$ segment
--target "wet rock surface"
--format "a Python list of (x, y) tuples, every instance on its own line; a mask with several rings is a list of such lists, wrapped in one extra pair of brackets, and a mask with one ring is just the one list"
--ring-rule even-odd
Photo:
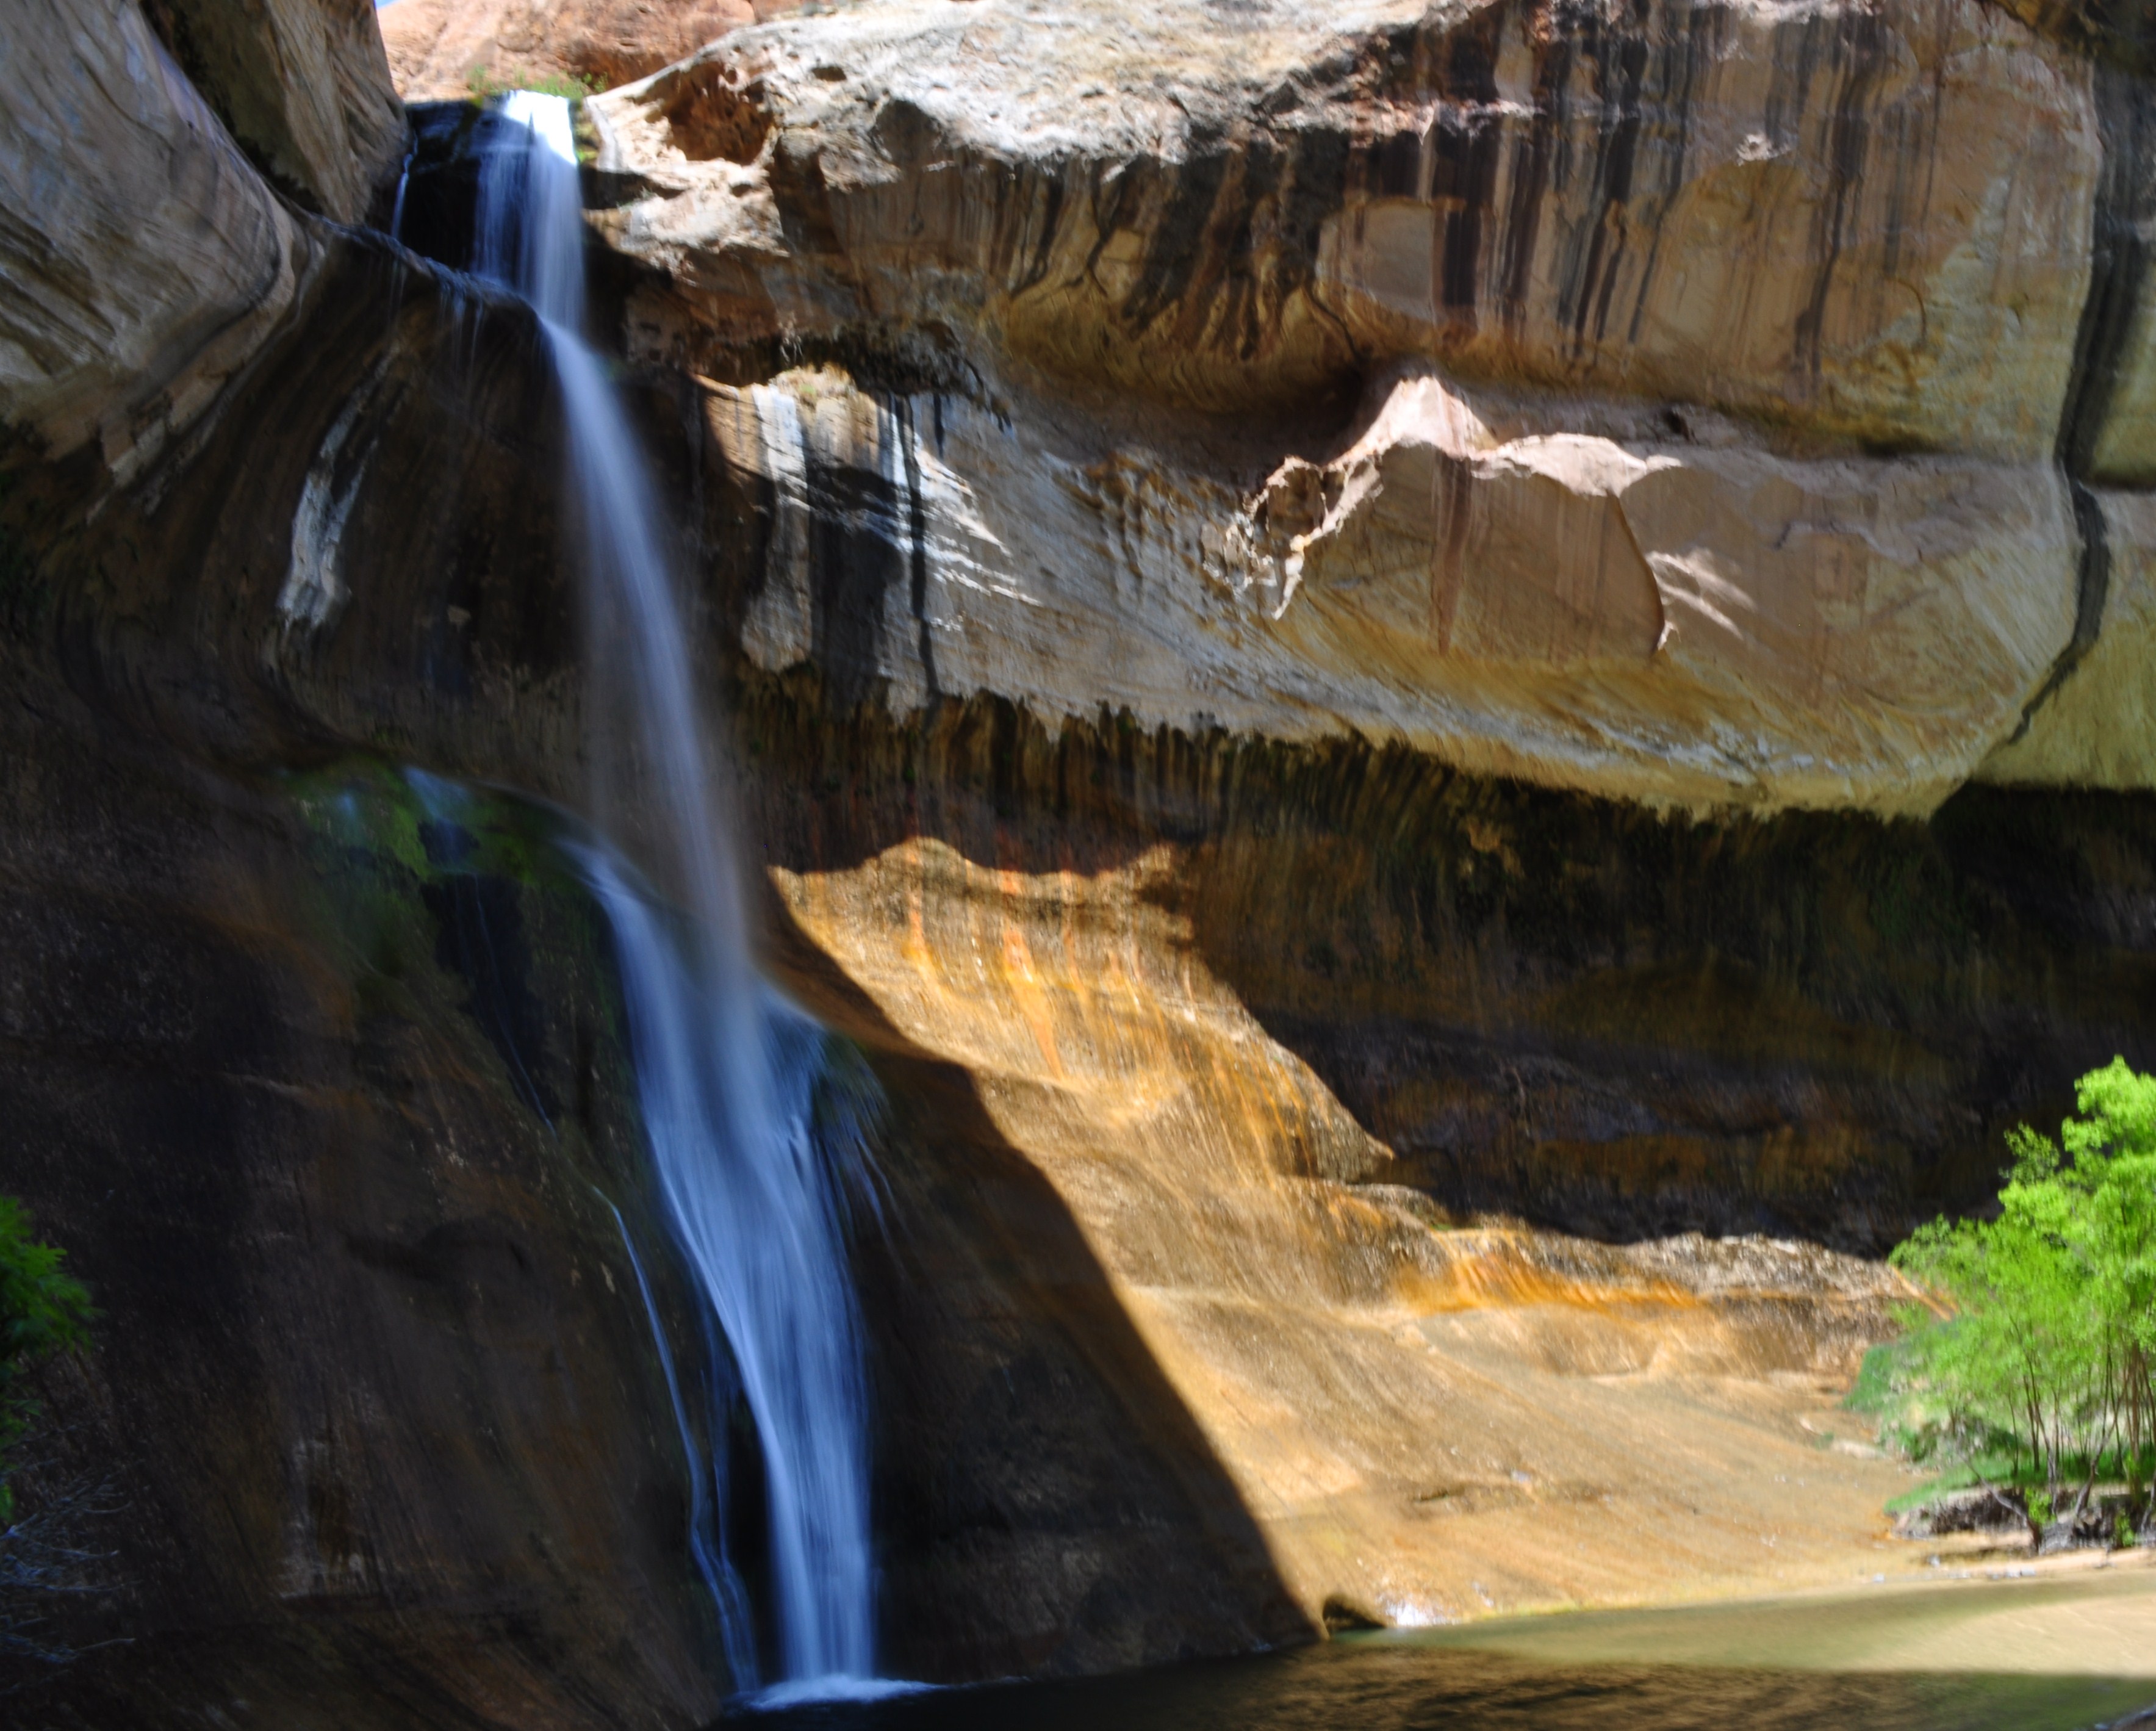
[[(8, 1655), (9, 1723), (37, 1727), (199, 1723), (210, 1713), (374, 1728), (481, 1722), (570, 1726), (697, 1722), (717, 1708), (706, 1619), (683, 1564), (687, 1470), (611, 1198), (658, 1245), (601, 927), (580, 896), (516, 866), (515, 807), (484, 812), (511, 831), (431, 864), (411, 788), (363, 765), (355, 777), (231, 778), (104, 725), (70, 691), (11, 660), (5, 799), (9, 969), (0, 1006), (0, 1085), (9, 1104), (0, 1169), (98, 1296), (98, 1350), (47, 1379), (51, 1425), (25, 1495), (78, 1481), (104, 1485), (103, 1505), (73, 1536), (91, 1556), (80, 1595), (8, 1597), (9, 1623), (38, 1645), (84, 1653), (61, 1671)], [(664, 1288), (689, 1339), (696, 1326), (671, 1282)]]

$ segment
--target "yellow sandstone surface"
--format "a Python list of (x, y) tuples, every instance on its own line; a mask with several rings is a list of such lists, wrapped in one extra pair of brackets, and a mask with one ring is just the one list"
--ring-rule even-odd
[(1383, 1183), (1390, 1158), (1208, 970), (1161, 896), (1179, 862), (1167, 847), (1096, 875), (997, 871), (932, 840), (901, 843), (849, 869), (778, 875), (791, 917), (910, 1047), (963, 1067), (1002, 1140), (1039, 1170), (1070, 1213), (1114, 1295), (1258, 1525), (1286, 1586), (1307, 1615), (1416, 1625), (1513, 1608), (1767, 1591), (1922, 1560), (1882, 1558), (1883, 1502), (1910, 1482), (1834, 1402), (1905, 1287), (1880, 1266), (1794, 1243), (1681, 1237), (1620, 1249), (1500, 1226), (1455, 1230), (1415, 1194)]

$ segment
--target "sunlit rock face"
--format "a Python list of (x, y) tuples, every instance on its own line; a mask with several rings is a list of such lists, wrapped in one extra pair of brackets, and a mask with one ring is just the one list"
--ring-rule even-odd
[[(1404, 741), (1464, 768), (1646, 800), (1929, 809), (2007, 736), (2074, 633), (2079, 545), (2066, 484), (2051, 467), (1957, 457), (1794, 459), (1736, 439), (1689, 443), (1613, 413), (1597, 431), (1537, 432), (1538, 402), (1475, 398), (1420, 370), (1378, 384), (1365, 424), (1328, 463), (1289, 457), (1246, 500), (1188, 453), (1122, 442), (1081, 416), (1019, 422), (941, 395), (869, 396), (837, 376), (801, 372), (711, 397), (709, 426), (730, 462), (772, 490), (775, 523), (742, 641), (752, 660), (772, 672), (808, 659), (901, 711), (940, 697), (1000, 693), (1052, 717), (1127, 706), (1144, 721), (1306, 741), (1353, 732)], [(884, 578), (865, 560), (834, 620), (817, 624), (816, 537), (851, 485), (862, 541), (889, 548)]]
[(1961, 459), (1794, 460), (1733, 441), (1706, 449), (1568, 432), (1493, 431), (1435, 381), (1417, 378), (1394, 385), (1363, 436), (1322, 471), (1292, 461), (1270, 480), (1261, 506), (1286, 580), (1309, 598), (1299, 623), (1312, 659), (1373, 660), (1394, 648), (1400, 684), (1439, 686), (1455, 660), (1484, 674), (1479, 704), (1534, 779), (1578, 782), (1648, 799), (1674, 790), (1701, 804), (1744, 783), (1764, 804), (1930, 806), (1962, 782), (2069, 639), (2076, 545), (2064, 484), (2048, 469)]
[[(1055, 869), (969, 859), (941, 840), (913, 840), (840, 869), (777, 874), (788, 917), (851, 989), (823, 1007), (872, 1045), (932, 1051), (964, 1073), (975, 1105), (923, 1126), (895, 1177), (900, 1221), (929, 1205), (983, 1242), (1040, 1243), (1044, 1264), (1026, 1284), (1054, 1318), (1073, 1278), (1040, 1199), (988, 1186), (960, 1199), (928, 1178), (1019, 1159), (1045, 1182), (1106, 1288), (1170, 1395), (1124, 1384), (1134, 1405), (1181, 1406), (1263, 1538), (1286, 1596), (1312, 1626), (1345, 1614), (1374, 1622), (1429, 1622), (1507, 1605), (1606, 1600), (1656, 1592), (1673, 1571), (1697, 1588), (1824, 1578), (1846, 1557), (1836, 1528), (1861, 1533), (1896, 1470), (1841, 1461), (1777, 1555), (1761, 1557), (1755, 1528), (1775, 1502), (1771, 1481), (1820, 1474), (1802, 1425), (1908, 1292), (1880, 1266), (1789, 1242), (1666, 1239), (1620, 1249), (1512, 1228), (1455, 1230), (1301, 1061), (1270, 1037), (1209, 960), (1186, 905), (1205, 894), (1198, 866), (1170, 846)], [(901, 1627), (932, 1663), (966, 1648), (959, 1628), (1039, 1667), (1137, 1658), (1158, 1636), (1103, 1640), (1060, 1572), (1012, 1567), (1013, 1538), (967, 1544), (970, 1579), (949, 1579), (953, 1537), (893, 1557), (901, 1603), (922, 1583), (958, 1627), (906, 1615)], [(1213, 1639), (1220, 1594), (1255, 1586), (1214, 1564), (1211, 1593), (1192, 1596), (1188, 1627)], [(905, 1227), (896, 1257), (916, 1280), (947, 1266)], [(1027, 1462), (983, 1474), (984, 1501), (1029, 1480)], [(1678, 1487), (1692, 1515), (1672, 1545), (1665, 1500)]]
[[(971, 311), (1046, 365), (1170, 399), (1221, 407), (1280, 400), (1363, 370), (1373, 353), (1421, 352), (1466, 371), (1738, 408), (1820, 434), (2035, 456), (2048, 453), (2071, 368), (2099, 159), (2088, 69), (1995, 9), (1971, 1), (1941, 10), (1674, 6), (1609, 18), (1493, 4), (1453, 19), (1400, 3), (1327, 13), (1262, 7), (1244, 16), (1229, 56), (1203, 7), (886, 6), (734, 39), (651, 86), (601, 104), (629, 159), (675, 194), (624, 237), (631, 249), (685, 265), (754, 260), (728, 239), (729, 174), (680, 123), (682, 93), (705, 86), (763, 110), (783, 133), (768, 184), (782, 210), (805, 199), (826, 222), (797, 230), (816, 262), (845, 267), (824, 316)], [(824, 320), (769, 283), (762, 314), (810, 331)]]
[(2144, 788), (2156, 783), (2156, 496), (2107, 491), (2098, 496), (2106, 546), (2102, 629), (2050, 701), (2034, 711), (2027, 727), (1983, 763), (1982, 778), (2015, 784), (2071, 784), (2112, 788)]
[[(785, 470), (798, 438), (875, 447), (857, 460), (920, 490), (920, 556), (911, 609), (867, 674), (892, 706), (990, 691), (1073, 717), (1124, 706), (1147, 723), (1399, 739), (1466, 768), (1656, 804), (1931, 809), (2010, 737), (2101, 627), (2086, 550), (2104, 514), (2072, 506), (2069, 482), (2137, 474), (2141, 275), (2123, 235), (2138, 206), (2138, 88), (1973, 0), (1943, 9), (1662, 8), (1611, 20), (1496, 6), (1444, 22), (1403, 6), (1350, 15), (1260, 13), (1224, 59), (1199, 10), (893, 5), (748, 31), (593, 105), (601, 160), (628, 199), (601, 223), (612, 245), (661, 274), (628, 300), (631, 347), (724, 375), (747, 352), (819, 352), (943, 389), (839, 409), (826, 383), (789, 407), (781, 378), (726, 411), (752, 469)], [(751, 655), (773, 669), (801, 655), (799, 579), (780, 570), (752, 624)]]

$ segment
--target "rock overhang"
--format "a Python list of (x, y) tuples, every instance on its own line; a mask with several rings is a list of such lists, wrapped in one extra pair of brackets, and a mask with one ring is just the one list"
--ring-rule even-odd
[[(970, 501), (945, 526), (932, 500), (886, 514), (893, 556), (926, 579), (852, 634), (889, 645), (850, 686), (899, 705), (993, 690), (1057, 716), (1126, 708), (1145, 723), (1404, 741), (1476, 770), (1690, 810), (1840, 805), (1921, 814), (2035, 729), (2090, 635), (2089, 527), (2133, 516), (2074, 505), (2074, 489), (2134, 473), (2139, 373), (2084, 328), (2092, 294), (2143, 293), (2097, 244), (2118, 208), (2116, 106), (2079, 54), (1979, 1), (1922, 12), (1824, 4), (1595, 9), (1379, 5), (1315, 18), (1286, 6), (1240, 8), (1230, 55), (1215, 8), (937, 2), (798, 17), (731, 34), (682, 64), (591, 102), (606, 167), (644, 193), (598, 220), (606, 243), (653, 274), (628, 300), (628, 344), (735, 381), (772, 400), (800, 356), (851, 360), (874, 431), (818, 460), (920, 476), (906, 429), (939, 428), (934, 464)], [(1469, 454), (1409, 438), (1382, 460), (1348, 455), (1407, 376), (1461, 401), (1504, 399), (1506, 436)], [(1299, 550), (1265, 526), (1284, 501), (1268, 476), (1357, 463), (1389, 480)], [(2057, 459), (2092, 370), (2109, 369), (2092, 473)], [(750, 641), (759, 665), (815, 654), (813, 630)], [(937, 354), (935, 389), (878, 362), (909, 345)], [(1581, 480), (1581, 463), (1636, 466), (1620, 487)], [(1567, 624), (1480, 628), (1550, 604)], [(722, 107), (730, 150), (687, 137)]]

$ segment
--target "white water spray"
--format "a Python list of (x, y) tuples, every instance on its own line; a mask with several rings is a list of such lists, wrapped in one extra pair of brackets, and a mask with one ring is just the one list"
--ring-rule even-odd
[(610, 853), (583, 849), (578, 857), (612, 925), (620, 959), (644, 1117), (672, 1229), (732, 1349), (762, 1448), (783, 1682), (765, 1693), (767, 1702), (874, 1692), (875, 1631), (860, 1319), (849, 1274), (842, 1204), (810, 1117), (824, 1050), (822, 1031), (783, 1004), (753, 969), (742, 895), (706, 755), (680, 613), (655, 527), (661, 516), (630, 427), (598, 357), (582, 339), (584, 231), (567, 101), (521, 91), (502, 103), (501, 118), (522, 128), (495, 146), (481, 168), (477, 270), (526, 295), (540, 315), (563, 395), (574, 502), (583, 521), (594, 656), (608, 662), (593, 687), (619, 694), (651, 820), (652, 866), (684, 907), (678, 920)]

